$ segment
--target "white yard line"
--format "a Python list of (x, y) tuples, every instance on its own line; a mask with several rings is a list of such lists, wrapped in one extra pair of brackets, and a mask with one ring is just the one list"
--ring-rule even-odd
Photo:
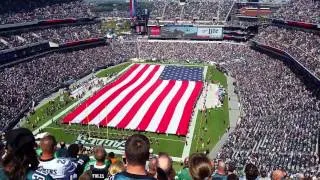
[[(187, 144), (185, 144), (182, 155), (182, 158), (180, 159), (184, 159), (189, 156), (191, 148), (193, 138), (196, 124), (198, 113), (201, 108), (202, 104), (202, 101), (199, 99), (197, 103), (196, 108), (194, 110), (195, 112), (193, 118), (192, 116), (191, 124), (189, 130), (189, 134), (187, 134)], [(205, 79), (207, 71), (208, 66), (205, 66), (203, 71), (204, 79)], [(203, 97), (203, 96), (206, 91), (205, 92), (204, 88), (200, 95), (200, 98)]]

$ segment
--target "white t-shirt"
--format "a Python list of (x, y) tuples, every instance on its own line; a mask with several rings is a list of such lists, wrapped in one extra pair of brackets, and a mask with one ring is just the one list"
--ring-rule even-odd
[(76, 167), (74, 163), (68, 159), (64, 158), (53, 158), (55, 159), (45, 160), (38, 160), (40, 161), (38, 171), (42, 172), (46, 174), (49, 174), (52, 178), (57, 179), (64, 180), (68, 180), (72, 179), (76, 169)]

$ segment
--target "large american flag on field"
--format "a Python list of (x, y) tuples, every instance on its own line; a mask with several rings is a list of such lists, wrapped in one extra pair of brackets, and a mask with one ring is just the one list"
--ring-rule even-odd
[(203, 68), (199, 67), (168, 66), (164, 65), (134, 64), (116, 80), (104, 87), (91, 97), (62, 119), (64, 123), (75, 123), (88, 124), (144, 131), (182, 135), (187, 135), (189, 123), (198, 97), (202, 89), (203, 84), (202, 80)]

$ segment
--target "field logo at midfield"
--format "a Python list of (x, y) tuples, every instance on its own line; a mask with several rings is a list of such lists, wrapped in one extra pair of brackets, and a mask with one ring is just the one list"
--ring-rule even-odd
[(95, 146), (100, 145), (104, 147), (110, 147), (114, 149), (120, 150), (124, 150), (125, 148), (125, 140), (119, 140), (101, 139), (88, 137), (80, 134), (80, 136), (79, 134), (75, 143), (80, 143), (84, 145), (91, 146)]

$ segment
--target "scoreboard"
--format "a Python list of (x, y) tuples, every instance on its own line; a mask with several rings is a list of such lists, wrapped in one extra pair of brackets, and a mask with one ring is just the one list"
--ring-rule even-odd
[(148, 30), (149, 38), (166, 39), (193, 39), (198, 40), (196, 39), (216, 40), (223, 39), (223, 27), (221, 26), (204, 26), (184, 25), (167, 25), (163, 26), (148, 26)]

